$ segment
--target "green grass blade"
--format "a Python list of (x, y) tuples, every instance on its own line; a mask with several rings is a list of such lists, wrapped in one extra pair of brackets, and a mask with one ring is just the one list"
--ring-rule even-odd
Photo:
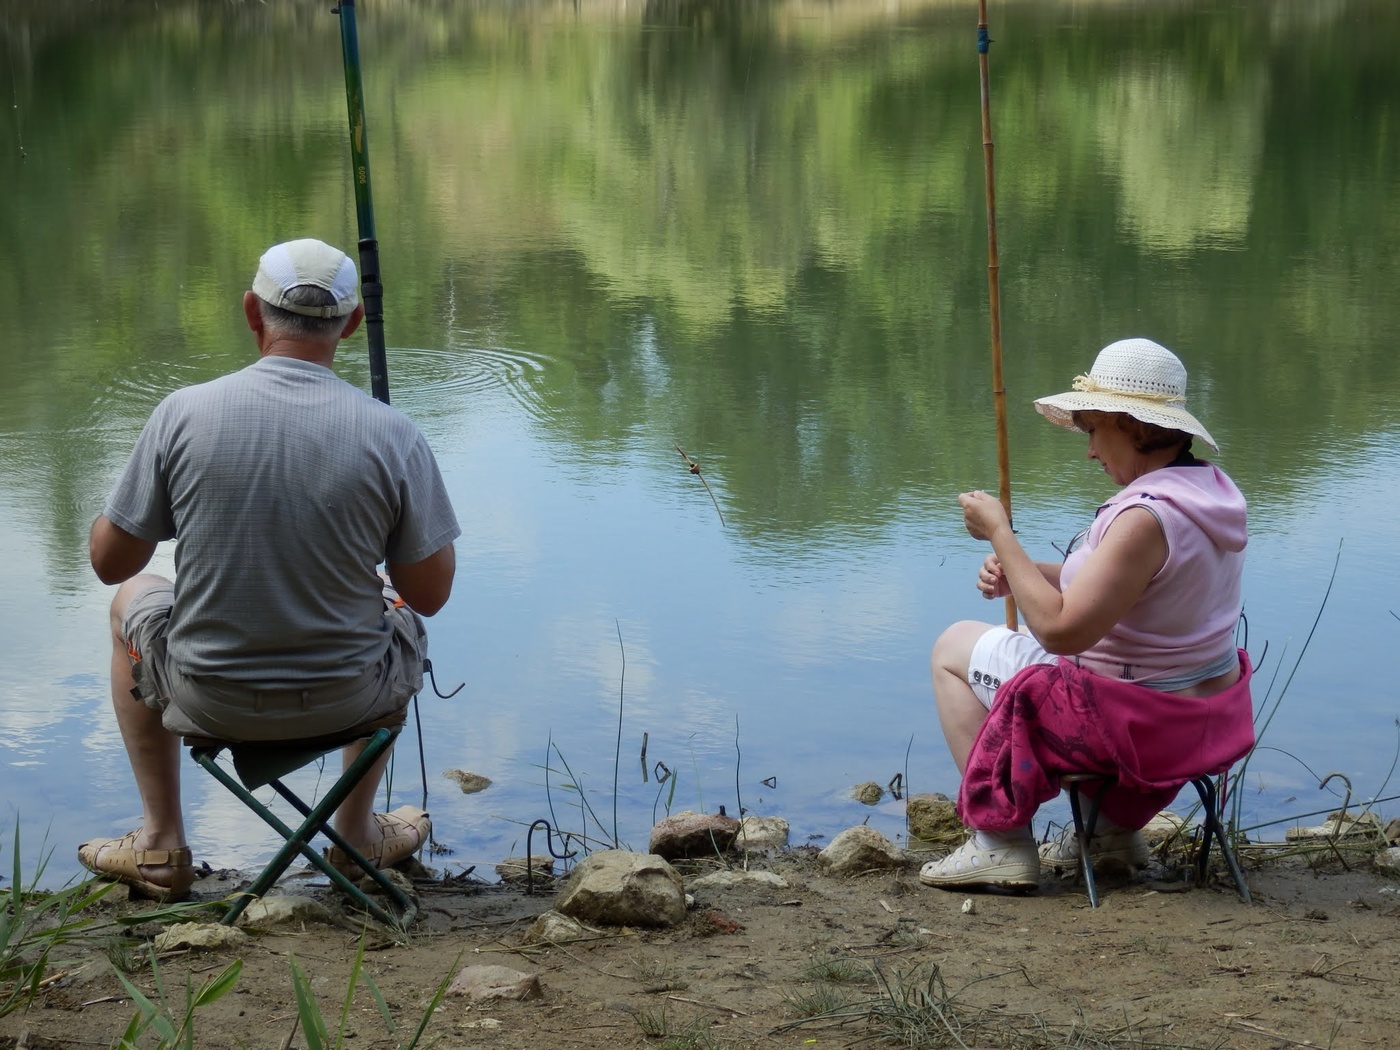
[(231, 990), (237, 982), (241, 973), (242, 965), (242, 960), (235, 960), (222, 971), (204, 984), (194, 998), (193, 1005), (196, 1009), (216, 1001)]
[(301, 1028), (309, 1050), (327, 1050), (328, 1042), (328, 1034), (321, 1014), (308, 980), (293, 957), (289, 961), (292, 972), (294, 988)]
[(22, 1007), (27, 1007), (38, 994), (40, 983), (46, 967), (48, 953), (46, 948), (38, 961), (30, 965), (18, 964), (13, 965), (2, 975), (4, 979), (12, 981), (9, 990), (0, 1001), (0, 1018)]
[(360, 976), (368, 988), (373, 999), (381, 1015), (385, 1021), (387, 1029), (391, 1035), (396, 1034), (397, 1026), (384, 997), (368, 973), (363, 971)]
[(196, 1010), (195, 996), (190, 975), (187, 972), (185, 986), (185, 1009), (175, 1041), (179, 1043), (187, 1050), (194, 1050), (194, 1027), (193, 1023)]
[(72, 906), (73, 911), (83, 911), (100, 900), (115, 889), (118, 884), (114, 882), (106, 882), (98, 880), (88, 880), (73, 888), (75, 895), (80, 894), (77, 900), (73, 901)]
[[(137, 913), (115, 917), (114, 921), (121, 926), (135, 926), (150, 922), (165, 924), (196, 921), (204, 917), (204, 913), (211, 907), (209, 903), (193, 901), (187, 901), (158, 907)], [(226, 899), (216, 903), (220, 904), (227, 903)]]
[[(148, 1028), (153, 1029), (161, 1039), (163, 1046), (175, 1043), (177, 1036), (176, 1030), (162, 1007), (148, 997), (118, 970), (116, 976), (136, 1005), (141, 1022), (138, 1032)], [(158, 969), (153, 955), (152, 964), (153, 970)]]
[(134, 1016), (118, 1041), (118, 1050), (125, 1050), (136, 1047), (137, 1040), (144, 1029), (142, 1022), (142, 1014), (138, 1011)]
[(404, 1050), (414, 1050), (422, 1037), (433, 1015), (441, 1003), (450, 984), (457, 971), (461, 958), (460, 952), (439, 985), (411, 1039)]
[(148, 1020), (150, 1026), (160, 1037), (162, 1048), (172, 1045), (178, 1041), (178, 1034), (172, 1020), (156, 957), (152, 948), (151, 955), (151, 965), (159, 1002), (151, 1004), (152, 1013)]
[(340, 1017), (335, 1045), (338, 1050), (343, 1046), (345, 1034), (348, 1026), (348, 1019), (360, 973), (362, 969), (365, 946), (365, 938), (363, 933), (357, 945), (357, 951), (353, 962)]
[(154, 1003), (139, 989), (133, 984), (127, 976), (119, 971), (116, 971), (116, 976), (130, 997), (136, 1005), (142, 1016), (150, 1017), (159, 1012)]
[(22, 835), (17, 817), (12, 838), (11, 885), (0, 893), (0, 986), (0, 1017), (28, 1006), (37, 994), (45, 975), (52, 966), (68, 964), (51, 956), (55, 948), (74, 939), (79, 932), (93, 925), (97, 920), (84, 912), (99, 894), (89, 892), (85, 883), (53, 892), (39, 892), (38, 885), (52, 852), (43, 850), (32, 880), (27, 886), (23, 881)]
[(11, 908), (10, 904), (7, 900), (4, 907), (0, 912), (0, 973), (4, 973), (4, 968), (10, 957), (7, 950), (12, 934), (18, 927), (14, 919), (18, 916)]
[[(555, 752), (569, 777), (573, 786), (579, 793), (581, 814), (584, 814), (582, 831), (587, 832), (587, 819), (591, 817), (595, 825), (605, 837), (607, 833), (607, 828), (597, 816), (582, 786), (579, 778), (575, 776), (561, 750), (555, 744)], [(616, 843), (611, 841), (610, 846), (616, 849)]]
[(150, 1019), (151, 1026), (160, 1037), (163, 1046), (173, 1045), (178, 1041), (179, 1035), (172, 1021), (165, 1014), (158, 1014)]
[(17, 918), (21, 913), (21, 906), (23, 902), (23, 896), (20, 843), (20, 830), (19, 821), (16, 816), (13, 841), (13, 866), (12, 883), (10, 891), (10, 913)]

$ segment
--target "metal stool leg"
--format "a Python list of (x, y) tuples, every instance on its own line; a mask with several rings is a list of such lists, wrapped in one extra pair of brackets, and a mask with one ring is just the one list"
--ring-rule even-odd
[[(417, 905), (380, 870), (339, 836), (330, 825), (331, 816), (377, 758), (389, 748), (396, 734), (381, 728), (369, 738), (363, 751), (315, 807), (308, 806), (276, 779), (266, 781), (306, 819), (295, 831), (262, 804), (239, 780), (225, 771), (215, 760), (225, 745), (214, 747), (194, 746), (191, 750), (192, 758), (282, 836), (285, 843), (246, 892), (239, 894), (221, 920), (224, 925), (233, 925), (251, 899), (264, 896), (299, 853), (324, 874), (339, 888), (385, 925), (402, 930), (416, 918)], [(385, 893), (399, 910), (397, 916), (382, 907), (333, 866), (309, 841), (319, 832), (325, 834), (352, 858)]]
[(1203, 843), (1197, 859), (1197, 885), (1205, 886), (1207, 877), (1209, 852), (1212, 838), (1217, 841), (1233, 878), (1238, 894), (1246, 904), (1252, 903), (1252, 897), (1245, 881), (1232, 845), (1221, 821), (1215, 782), (1207, 775), (1191, 781), (1199, 796), (1205, 815), (1203, 825)]
[(1070, 805), (1079, 853), (1080, 869), (1091, 908), (1098, 908), (1098, 896), (1089, 844), (1096, 826), (1103, 792), (1102, 788), (1091, 800), (1087, 823), (1083, 818), (1081, 805), (1080, 786), (1085, 777), (1067, 778)]

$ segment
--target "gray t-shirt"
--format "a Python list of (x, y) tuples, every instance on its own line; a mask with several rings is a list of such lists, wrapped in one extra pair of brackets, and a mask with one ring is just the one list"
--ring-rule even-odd
[(266, 357), (234, 374), (170, 393), (150, 417), (103, 513), (111, 522), (145, 541), (177, 538), (175, 596), (167, 639), (171, 665), (186, 674), (262, 683), (271, 688), (359, 675), (382, 656), (390, 641), (376, 565), (385, 559), (401, 563), (419, 562), (461, 534), (432, 452), (414, 422), (315, 364), (285, 357)]

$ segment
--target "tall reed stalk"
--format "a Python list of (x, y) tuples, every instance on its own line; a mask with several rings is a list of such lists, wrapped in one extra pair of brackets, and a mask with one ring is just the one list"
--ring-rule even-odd
[[(1242, 823), (1242, 801), (1243, 793), (1240, 789), (1252, 757), (1260, 748), (1260, 744), (1273, 720), (1314, 636), (1327, 604), (1337, 574), (1344, 541), (1339, 541), (1333, 567), (1319, 607), (1300, 651), (1271, 705), (1269, 699), (1283, 664), (1282, 654), (1264, 698), (1255, 717), (1256, 729), (1254, 746), (1241, 762), (1239, 769), (1230, 778), (1234, 787), (1231, 802), (1230, 829), (1238, 829)], [(1263, 715), (1263, 724), (1259, 726), (1259, 719)]]

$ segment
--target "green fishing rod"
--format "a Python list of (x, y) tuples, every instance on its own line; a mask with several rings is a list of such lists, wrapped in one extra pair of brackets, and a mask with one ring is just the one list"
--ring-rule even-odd
[(361, 284), (369, 351), (371, 390), (374, 397), (386, 404), (390, 402), (384, 334), (383, 287), (380, 276), (378, 244), (375, 231), (365, 121), (365, 114), (354, 0), (340, 0), (331, 11), (339, 16), (345, 78), (353, 179), (356, 203)]
[[(358, 225), (361, 286), (369, 351), (372, 396), (386, 404), (390, 403), (383, 324), (383, 287), (379, 272), (379, 255), (373, 214), (364, 107), (354, 0), (340, 0), (332, 10), (340, 19), (352, 164)], [(428, 801), (428, 780), (418, 697), (416, 693), (412, 698), (423, 787), (422, 806), (426, 810)], [(448, 699), (461, 690), (462, 684), (444, 695), (437, 686), (431, 661), (424, 658), (423, 669), (438, 697)], [(428, 844), (435, 844), (430, 829)]]

